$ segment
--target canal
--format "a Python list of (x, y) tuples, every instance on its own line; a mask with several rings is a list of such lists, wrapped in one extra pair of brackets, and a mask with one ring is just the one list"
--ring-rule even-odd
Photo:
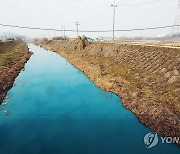
[(37, 154), (41, 153), (46, 154), (65, 154), (96, 154), (145, 153), (153, 154), (158, 153), (168, 154), (171, 153), (175, 154), (180, 152), (178, 147), (174, 144), (162, 144), (159, 136), (159, 143), (155, 146), (148, 149), (144, 143), (144, 136), (151, 131), (139, 122), (135, 115), (123, 107), (119, 97), (112, 93), (107, 93), (97, 87), (80, 71), (69, 63), (62, 57), (54, 52), (48, 51), (33, 44), (29, 44), (29, 48), (34, 54), (27, 63), (24, 70), (19, 75), (16, 79), (13, 87), (9, 91), (0, 108), (0, 154)]

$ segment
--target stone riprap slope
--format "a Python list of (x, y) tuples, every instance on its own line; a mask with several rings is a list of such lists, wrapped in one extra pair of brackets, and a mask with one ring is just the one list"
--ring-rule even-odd
[(180, 51), (178, 48), (174, 48), (151, 46), (142, 45), (124, 44), (123, 43), (114, 45), (110, 43), (85, 43), (86, 47), (83, 49), (82, 40), (74, 40), (70, 41), (40, 41), (36, 43), (42, 46), (59, 53), (67, 59), (74, 65), (86, 74), (96, 85), (105, 90), (114, 92), (122, 98), (123, 105), (137, 115), (140, 121), (161, 135), (177, 137), (180, 136), (180, 64)]
[[(176, 107), (180, 109), (180, 103), (179, 105), (180, 99), (179, 95), (180, 93), (180, 49), (173, 48), (155, 47), (151, 46), (131, 45), (116, 45), (113, 52), (113, 46), (110, 44), (95, 44), (97, 45), (92, 45), (86, 49), (89, 55), (104, 57), (109, 57), (113, 59), (118, 64), (120, 69), (122, 67), (123, 72), (122, 76), (126, 79), (133, 85), (137, 88), (146, 92), (153, 96), (163, 100), (168, 100), (169, 104), (172, 100), (176, 102)], [(105, 64), (108, 65), (108, 64), (104, 63), (104, 67), (106, 67)]]

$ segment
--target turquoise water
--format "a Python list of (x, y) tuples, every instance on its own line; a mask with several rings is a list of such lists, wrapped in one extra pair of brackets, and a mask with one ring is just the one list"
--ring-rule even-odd
[(30, 44), (29, 47), (34, 54), (25, 66), (25, 70), (21, 72), (15, 81), (13, 88), (9, 90), (6, 98), (1, 106), (0, 117), (0, 154), (78, 154), (108, 154), (131, 153), (160, 153), (167, 154), (171, 153), (175, 154), (180, 152), (178, 147), (173, 144), (165, 144), (159, 143), (154, 147), (150, 149), (147, 149), (144, 144), (144, 135), (152, 131), (145, 127), (144, 127), (131, 112), (122, 107), (121, 100), (117, 96), (111, 93), (106, 93), (97, 87), (80, 71), (73, 66), (63, 58), (57, 54), (34, 45)]

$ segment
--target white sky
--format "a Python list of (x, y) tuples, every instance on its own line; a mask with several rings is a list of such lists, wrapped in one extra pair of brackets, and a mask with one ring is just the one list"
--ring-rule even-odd
[[(113, 8), (110, 6), (113, 2), (113, 0), (0, 0), (0, 24), (7, 24), (23, 26), (27, 26), (47, 28), (54, 28), (61, 29), (61, 25), (63, 25), (68, 29), (76, 29), (75, 21), (79, 20), (80, 24), (79, 30), (112, 30), (112, 24)], [(174, 24), (175, 15), (177, 14), (177, 8), (178, 0), (164, 0), (157, 2), (142, 4), (134, 4), (143, 2), (156, 1), (154, 0), (116, 0), (116, 3), (118, 6), (116, 10), (116, 18), (115, 29), (123, 29), (140, 28), (161, 26), (172, 25)], [(62, 35), (62, 32), (56, 32), (54, 35), (54, 32), (34, 30), (23, 30), (15, 28), (8, 28), (0, 26), (0, 34), (6, 32), (10, 32), (27, 35), (33, 37), (40, 37), (44, 36), (48, 37), (50, 32), (50, 36), (58, 35)], [(171, 33), (172, 27), (167, 29), (163, 29), (143, 31), (123, 32), (117, 32), (115, 37), (126, 36), (152, 36), (163, 35)], [(112, 36), (112, 33), (88, 33), (87, 35), (91, 37), (104, 36)], [(65, 33), (70, 37), (74, 37), (78, 34), (70, 32)], [(135, 5), (121, 5), (123, 4), (133, 4)], [(79, 34), (83, 35), (82, 33)]]

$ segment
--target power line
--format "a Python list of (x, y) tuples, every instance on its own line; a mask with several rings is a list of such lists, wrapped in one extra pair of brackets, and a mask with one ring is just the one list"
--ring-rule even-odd
[[(0, 26), (7, 27), (18, 28), (25, 29), (36, 30), (51, 31), (61, 31), (72, 32), (76, 32), (78, 31), (76, 30), (67, 30), (61, 29), (43, 28), (32, 27), (24, 26), (19, 26), (4, 24), (0, 24)], [(164, 26), (154, 27), (142, 28), (126, 29), (114, 30), (116, 32), (124, 32), (137, 31), (152, 30), (159, 29), (163, 29), (175, 27), (179, 27), (180, 25), (170, 25), (168, 26)], [(112, 30), (82, 30), (77, 32), (89, 32), (95, 33), (98, 32), (96, 33), (104, 32), (102, 33), (109, 32), (113, 32), (113, 30)]]
[(172, 0), (156, 0), (152, 1), (141, 2), (133, 3), (122, 3), (118, 5), (123, 6), (136, 5), (140, 5), (147, 4), (156, 3), (163, 2), (174, 1)]
[[(8, 27), (17, 28), (25, 29), (38, 30), (52, 31), (54, 30), (57, 31), (65, 31), (61, 29), (57, 29), (45, 28), (41, 28), (33, 27), (23, 26), (19, 26), (4, 24), (0, 24), (0, 26)], [(77, 31), (75, 30), (65, 30), (68, 31)]]
[(126, 31), (124, 32), (133, 31), (138, 31), (149, 30), (162, 29), (170, 28), (180, 26), (180, 25), (172, 25), (170, 26), (162, 26), (156, 27), (142, 28), (133, 29), (121, 30), (114, 30), (117, 31)]

